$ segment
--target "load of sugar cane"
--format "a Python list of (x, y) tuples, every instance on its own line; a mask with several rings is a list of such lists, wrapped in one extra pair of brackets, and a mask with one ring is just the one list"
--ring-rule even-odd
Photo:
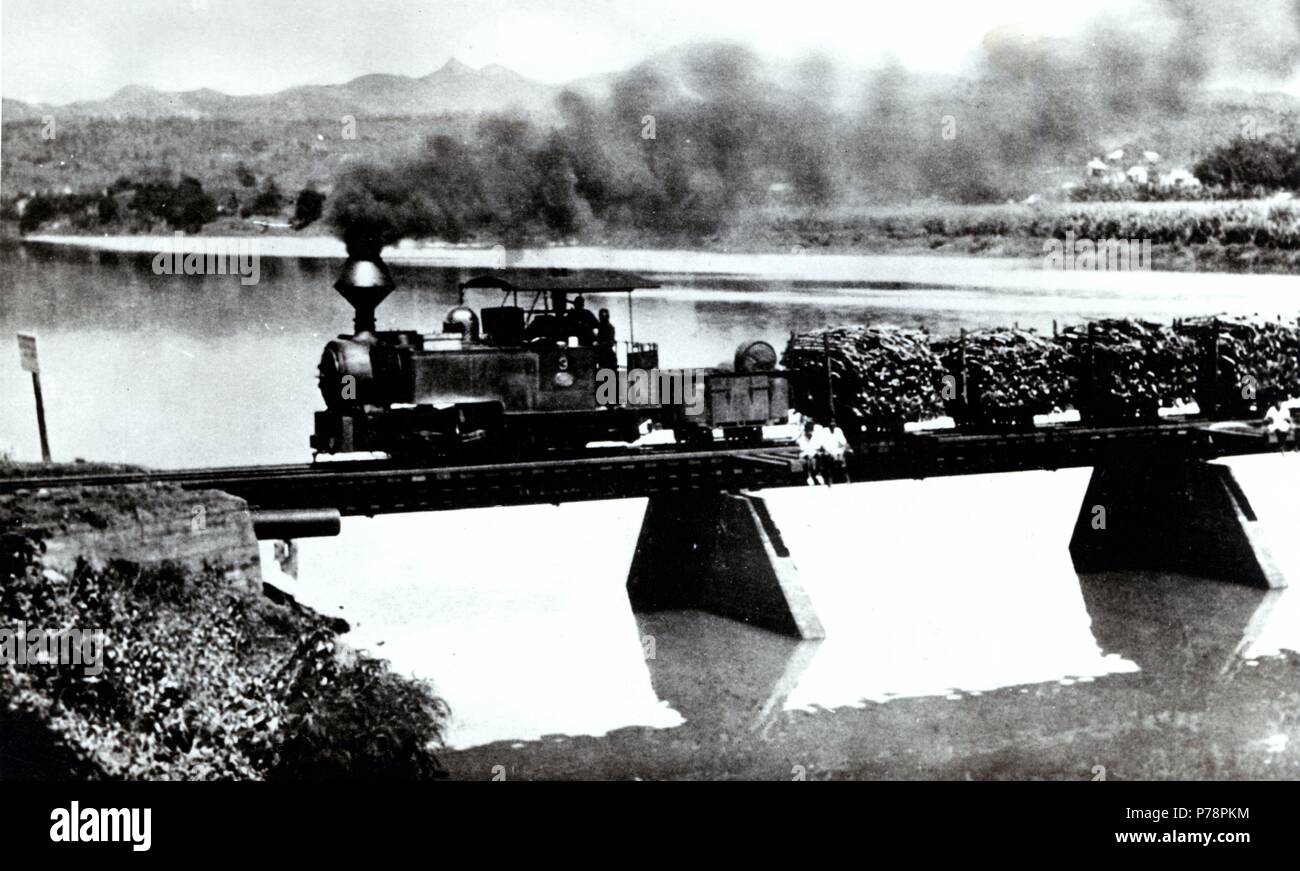
[(1175, 327), (1178, 332), (1198, 342), (1200, 347), (1197, 399), (1204, 413), (1261, 410), (1273, 402), (1300, 397), (1300, 326), (1279, 321), (1220, 316), (1186, 319), (1178, 322)]
[[(886, 325), (872, 326), (845, 326), (791, 335), (781, 364), (795, 375), (793, 394), (795, 409), (820, 420), (834, 415), (848, 433), (901, 429), (904, 423), (926, 419), (943, 414), (939, 393), (944, 372), (924, 332)], [(827, 403), (828, 380), (833, 403)]]
[(1159, 408), (1174, 406), (1194, 398), (1198, 366), (1198, 345), (1192, 337), (1177, 332), (1170, 326), (1134, 319), (1112, 318), (1064, 328), (1057, 340), (1066, 351), (1073, 403), (1085, 420), (1100, 421), (1155, 419)]
[(1065, 408), (1071, 400), (1066, 351), (1061, 345), (1031, 329), (1011, 328), (991, 328), (968, 332), (963, 335), (932, 342), (948, 375), (944, 397), (949, 412), (959, 425), (968, 423), (980, 426), (1018, 425), (1031, 424), (1033, 415), (1047, 413)]

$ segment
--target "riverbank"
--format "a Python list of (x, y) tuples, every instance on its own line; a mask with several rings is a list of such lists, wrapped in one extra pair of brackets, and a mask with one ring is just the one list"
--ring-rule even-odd
[(1151, 268), (1161, 271), (1206, 271), (1260, 273), (1293, 271), (1300, 262), (1300, 209), (1289, 198), (1241, 200), (1044, 202), (967, 205), (924, 203), (894, 207), (842, 207), (802, 211), (770, 209), (747, 221), (740, 233), (762, 247), (796, 244), (810, 250), (861, 250), (867, 253), (940, 253), (973, 256), (1030, 258), (1041, 262), (1052, 240), (1090, 240), (1097, 245), (1112, 240), (1150, 242)]
[[(775, 253), (566, 245), (514, 249), (406, 241), (384, 249), (384, 258), (389, 264), (442, 269), (539, 269), (618, 270), (639, 273), (663, 285), (743, 283), (753, 281), (895, 290), (914, 288), (1003, 289), (1050, 293), (1064, 291), (1129, 291), (1145, 294), (1208, 292), (1223, 287), (1226, 273), (1167, 270), (1109, 271), (1046, 268), (1044, 257), (938, 254), (930, 251), (907, 254), (857, 254), (799, 248)], [(187, 236), (83, 236), (35, 235), (24, 238), (27, 245), (142, 255), (162, 253), (202, 253), (211, 250), (246, 251), (259, 257), (343, 260), (347, 252), (341, 240), (326, 236), (261, 236), (257, 237)], [(1269, 272), (1251, 276), (1253, 287), (1300, 290), (1300, 280), (1293, 274)]]
[[(960, 205), (925, 203), (903, 206), (828, 207), (823, 209), (763, 208), (742, 215), (723, 231), (695, 238), (660, 238), (636, 231), (592, 227), (563, 242), (534, 237), (509, 248), (484, 238), (460, 244), (406, 240), (388, 249), (397, 257), (445, 265), (445, 252), (486, 251), (508, 259), (516, 252), (592, 250), (667, 252), (689, 252), (700, 255), (773, 256), (811, 254), (853, 257), (959, 257), (1011, 263), (1017, 268), (1042, 269), (1051, 240), (1144, 240), (1150, 243), (1150, 268), (1162, 272), (1292, 273), (1300, 269), (1300, 207), (1288, 200), (1208, 200), (1202, 201), (1108, 202)], [(343, 246), (319, 223), (305, 235), (282, 222), (274, 227), (226, 217), (206, 225), (194, 238), (258, 240), (262, 256), (343, 257)], [(158, 236), (106, 235), (68, 227), (24, 237), (34, 241), (52, 241), (119, 251), (149, 252), (163, 250)], [(13, 224), (5, 225), (4, 238), (20, 239)]]
[[(396, 677), (382, 661), (359, 653), (339, 639), (343, 621), (322, 616), (261, 582), (257, 546), (243, 502), (216, 491), (190, 492), (160, 484), (109, 488), (66, 488), (0, 496), (0, 626), (6, 639), (0, 672), (0, 779), (242, 779), (433, 778), (444, 774), (435, 754), (448, 709), (425, 682)], [(55, 659), (31, 644), (32, 632), (54, 641)]]

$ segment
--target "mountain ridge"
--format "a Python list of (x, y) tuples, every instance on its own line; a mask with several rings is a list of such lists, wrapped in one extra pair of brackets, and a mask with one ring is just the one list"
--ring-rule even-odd
[(76, 101), (61, 105), (28, 102), (5, 97), (0, 105), (4, 121), (40, 120), (46, 116), (98, 119), (226, 118), (251, 119), (270, 116), (303, 119), (337, 118), (342, 116), (373, 117), (438, 115), (452, 113), (518, 110), (534, 116), (551, 116), (553, 99), (563, 88), (530, 79), (498, 63), (475, 69), (453, 57), (438, 68), (421, 77), (384, 73), (368, 73), (339, 84), (302, 84), (265, 94), (231, 95), (209, 88), (180, 91), (164, 91), (147, 85), (127, 84), (103, 99)]
[[(207, 87), (183, 91), (164, 91), (147, 85), (128, 84), (100, 100), (82, 100), (60, 105), (28, 102), (6, 97), (0, 103), (3, 121), (41, 120), (47, 116), (78, 119), (162, 119), (166, 118), (258, 120), (272, 117), (297, 120), (336, 120), (342, 117), (416, 117), (454, 114), (517, 111), (547, 123), (556, 119), (555, 98), (566, 89), (599, 99), (608, 95), (615, 80), (629, 71), (646, 67), (676, 79), (698, 45), (689, 44), (668, 49), (632, 65), (628, 70), (591, 74), (560, 85), (539, 82), (497, 62), (474, 68), (453, 56), (432, 71), (420, 77), (389, 73), (367, 73), (338, 84), (300, 84), (267, 94), (231, 95)], [(883, 69), (836, 70), (831, 78), (838, 77), (831, 100), (839, 111), (858, 111)], [(1300, 111), (1300, 98), (1280, 92), (1244, 92), (1236, 88), (1207, 93), (1213, 103), (1255, 105), (1277, 111)], [(771, 61), (763, 63), (758, 77), (784, 92), (802, 92), (808, 71), (800, 61)], [(942, 90), (959, 99), (974, 86), (974, 80), (953, 74), (905, 73), (912, 84), (932, 96)]]

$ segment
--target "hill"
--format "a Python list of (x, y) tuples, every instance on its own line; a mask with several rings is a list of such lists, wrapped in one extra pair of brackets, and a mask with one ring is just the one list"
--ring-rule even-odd
[(30, 121), (52, 115), (61, 120), (188, 119), (225, 119), (254, 121), (267, 119), (336, 120), (346, 115), (357, 117), (429, 116), (456, 113), (518, 110), (548, 120), (553, 118), (552, 102), (559, 89), (527, 78), (501, 65), (490, 65), (476, 70), (452, 58), (440, 68), (422, 78), (384, 74), (365, 75), (338, 85), (304, 85), (265, 95), (233, 96), (209, 89), (169, 92), (139, 85), (125, 86), (105, 99), (74, 102), (63, 106), (3, 100), (3, 121)]

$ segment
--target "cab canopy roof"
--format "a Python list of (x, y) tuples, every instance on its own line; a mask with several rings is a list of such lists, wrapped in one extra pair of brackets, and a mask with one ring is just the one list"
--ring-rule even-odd
[(657, 283), (633, 273), (607, 270), (530, 269), (509, 269), (485, 272), (459, 284), (461, 290), (482, 289), (500, 289), (507, 292), (540, 292), (563, 291), (567, 293), (588, 292), (629, 292), (635, 289), (659, 288)]

